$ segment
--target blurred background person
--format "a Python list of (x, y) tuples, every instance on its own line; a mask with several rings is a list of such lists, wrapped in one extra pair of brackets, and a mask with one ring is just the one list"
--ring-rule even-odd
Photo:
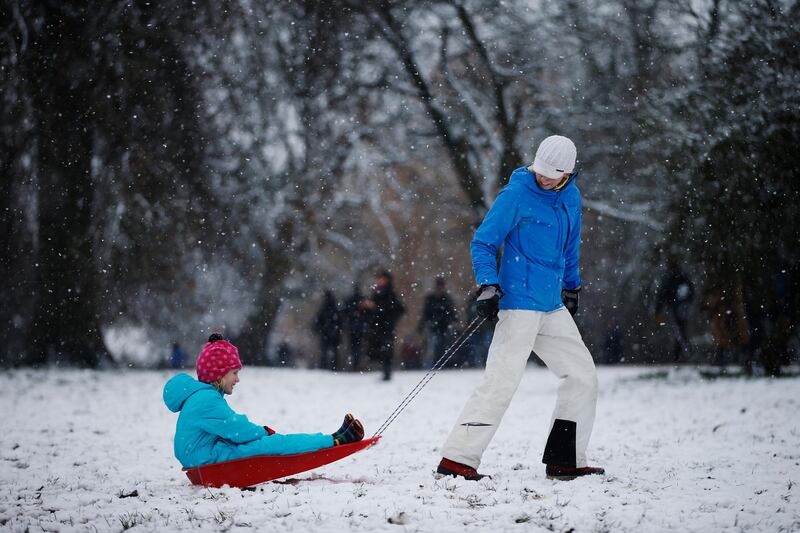
[(371, 362), (381, 362), (384, 381), (390, 381), (394, 354), (395, 333), (396, 325), (405, 312), (405, 307), (395, 292), (391, 273), (386, 270), (380, 270), (376, 273), (374, 290), (369, 298), (362, 301), (360, 308), (366, 313), (368, 326), (367, 333), (367, 353)]
[(406, 335), (403, 339), (400, 348), (400, 363), (403, 369), (410, 370), (414, 370), (423, 368), (423, 359), (422, 350), (417, 342), (416, 335)]
[(170, 367), (173, 369), (182, 369), (185, 367), (186, 359), (186, 352), (182, 348), (178, 342), (173, 343), (170, 360)]
[(433, 362), (438, 360), (444, 353), (449, 342), (452, 337), (453, 324), (457, 321), (457, 313), (451, 297), (446, 290), (446, 281), (444, 277), (440, 276), (435, 279), (434, 290), (425, 297), (422, 314), (417, 329), (420, 334), (427, 335), (423, 364), (424, 368), (431, 368)]
[(604, 342), (604, 362), (608, 364), (618, 364), (624, 361), (624, 338), (623, 333), (616, 319), (612, 317), (608, 321), (608, 330)]
[[(467, 340), (464, 349), (464, 353), (463, 366), (477, 368), (485, 365), (489, 347), (491, 343), (494, 330), (494, 322), (489, 320), (485, 320), (475, 333)], [(477, 310), (477, 301), (478, 293), (476, 292), (468, 298), (465, 311), (465, 327), (470, 324), (478, 317)]]
[(320, 339), (320, 357), (319, 368), (323, 369), (336, 370), (339, 368), (339, 347), (341, 342), (342, 332), (342, 317), (334, 294), (332, 290), (325, 290), (323, 300), (315, 319), (315, 330)]
[(291, 368), (295, 367), (294, 356), (294, 352), (288, 341), (285, 339), (278, 343), (276, 348), (274, 366), (281, 366)]
[(360, 305), (364, 298), (361, 292), (358, 282), (353, 282), (353, 291), (349, 298), (345, 301), (343, 308), (343, 313), (344, 326), (347, 333), (350, 351), (349, 358), (349, 365), (352, 371), (357, 371), (361, 363), (361, 356), (363, 349), (363, 338), (367, 329), (367, 324), (365, 312)]
[(749, 329), (745, 312), (745, 306), (742, 287), (738, 280), (733, 283), (727, 283), (715, 263), (711, 263), (707, 271), (708, 277), (703, 294), (703, 309), (709, 313), (709, 321), (715, 349), (712, 361), (724, 372), (730, 363), (740, 364), (749, 360), (746, 354), (749, 348), (750, 338)]
[(688, 361), (691, 351), (687, 330), (690, 305), (694, 297), (694, 286), (686, 273), (681, 269), (677, 259), (671, 256), (668, 260), (667, 272), (663, 278), (656, 299), (656, 321), (660, 324), (671, 324), (673, 344), (672, 359), (675, 363)]

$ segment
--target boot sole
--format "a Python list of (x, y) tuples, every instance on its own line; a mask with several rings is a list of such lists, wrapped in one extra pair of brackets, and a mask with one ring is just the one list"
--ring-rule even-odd
[(546, 474), (546, 478), (552, 480), (570, 481), (575, 479), (579, 477), (585, 477), (597, 475), (605, 475), (605, 472), (593, 472), (595, 473), (590, 473), (575, 475), (556, 475)]
[(435, 479), (440, 479), (445, 477), (449, 477), (460, 478), (470, 481), (479, 481), (480, 479), (487, 478), (491, 479), (491, 476), (487, 475), (480, 475), (476, 477), (469, 476), (471, 477), (464, 476), (454, 472), (442, 469), (437, 469), (434, 475)]

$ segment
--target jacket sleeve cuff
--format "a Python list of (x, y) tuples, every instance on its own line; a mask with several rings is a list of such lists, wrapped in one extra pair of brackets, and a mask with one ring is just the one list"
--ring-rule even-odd
[(480, 285), (499, 285), (499, 279), (496, 275), (494, 276), (485, 276), (476, 278), (477, 284)]

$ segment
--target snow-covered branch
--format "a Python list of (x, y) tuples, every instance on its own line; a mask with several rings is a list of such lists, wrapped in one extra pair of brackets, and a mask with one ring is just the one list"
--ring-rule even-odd
[(665, 224), (645, 215), (641, 212), (627, 211), (616, 208), (601, 201), (584, 198), (582, 199), (584, 206), (602, 215), (607, 216), (621, 220), (642, 224), (659, 231), (664, 230)]

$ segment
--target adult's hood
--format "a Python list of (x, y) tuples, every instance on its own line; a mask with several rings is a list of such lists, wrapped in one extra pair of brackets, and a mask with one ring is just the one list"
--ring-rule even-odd
[(181, 410), (185, 401), (193, 394), (199, 390), (208, 389), (213, 389), (212, 385), (198, 381), (185, 373), (180, 373), (171, 378), (165, 385), (163, 391), (163, 400), (167, 407), (173, 412), (177, 412)]

